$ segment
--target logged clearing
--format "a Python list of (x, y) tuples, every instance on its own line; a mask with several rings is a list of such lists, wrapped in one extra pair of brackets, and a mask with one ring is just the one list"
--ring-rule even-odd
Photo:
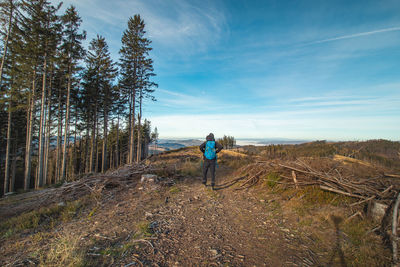
[[(1, 266), (251, 266), (390, 266), (392, 258), (390, 247), (385, 241), (381, 221), (374, 220), (364, 210), (374, 190), (383, 203), (390, 203), (398, 184), (392, 180), (383, 180), (384, 171), (369, 165), (341, 158), (323, 159), (304, 158), (299, 161), (263, 160), (258, 156), (232, 151), (226, 151), (220, 155), (217, 171), (217, 191), (201, 185), (201, 155), (196, 148), (188, 148), (152, 157), (141, 164), (126, 166), (103, 175), (92, 175), (56, 188), (51, 188), (10, 196), (0, 201)], [(346, 190), (345, 186), (353, 187), (355, 198), (321, 189), (321, 185), (338, 190)], [(366, 190), (360, 190), (360, 183), (367, 180)], [(368, 178), (381, 177), (380, 183)], [(296, 176), (296, 185), (292, 177), (293, 171)], [(334, 179), (341, 179), (339, 183), (334, 183)], [(143, 174), (154, 174), (143, 178)]]

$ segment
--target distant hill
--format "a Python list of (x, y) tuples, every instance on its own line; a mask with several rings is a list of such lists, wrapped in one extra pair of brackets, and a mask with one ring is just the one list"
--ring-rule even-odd
[[(270, 138), (272, 139), (236, 139), (236, 143), (238, 147), (250, 145), (258, 146), (262, 146), (274, 144), (299, 144), (309, 142), (305, 140), (297, 140), (278, 138), (274, 138), (276, 139)], [(158, 145), (159, 148), (165, 151), (169, 150), (178, 149), (183, 147), (194, 146), (199, 146), (205, 139), (168, 139), (160, 139)]]
[(197, 139), (181, 139), (183, 140), (175, 139), (160, 139), (158, 143), (157, 147), (163, 149), (161, 150), (167, 151), (181, 148), (191, 146), (197, 146), (201, 144), (203, 142)]

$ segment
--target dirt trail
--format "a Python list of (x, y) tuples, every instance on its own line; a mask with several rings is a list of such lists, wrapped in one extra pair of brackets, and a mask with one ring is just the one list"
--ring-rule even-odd
[(217, 190), (213, 191), (209, 186), (205, 187), (200, 183), (201, 177), (188, 179), (178, 185), (179, 191), (169, 198), (166, 204), (151, 211), (148, 217), (153, 223), (157, 238), (153, 243), (158, 251), (159, 261), (169, 265), (183, 266), (198, 265), (270, 266), (290, 266), (299, 265), (306, 266), (305, 261), (312, 265), (317, 263), (313, 254), (307, 247), (302, 247), (297, 233), (291, 230), (289, 219), (275, 211), (273, 202), (269, 205), (267, 200), (260, 201), (251, 193), (244, 191), (238, 191), (231, 187), (226, 187), (233, 178), (226, 169), (220, 168), (217, 172)]

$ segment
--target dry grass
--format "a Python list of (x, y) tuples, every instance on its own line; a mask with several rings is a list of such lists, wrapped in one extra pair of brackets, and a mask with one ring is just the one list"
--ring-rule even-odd
[(337, 161), (343, 162), (349, 164), (355, 163), (369, 167), (373, 167), (374, 166), (370, 163), (360, 160), (344, 156), (340, 155), (334, 155), (333, 159)]
[(45, 255), (41, 257), (40, 261), (40, 265), (43, 266), (86, 266), (85, 257), (85, 252), (79, 244), (81, 237), (70, 234), (65, 234), (59, 235), (57, 239), (53, 243), (49, 245), (50, 249), (48, 251)]
[(197, 176), (201, 174), (201, 165), (199, 161), (192, 161), (186, 160), (186, 161), (179, 165), (178, 168), (178, 172), (183, 175), (186, 176)]
[(0, 236), (7, 238), (11, 236), (24, 230), (37, 229), (37, 228), (50, 229), (56, 225), (61, 222), (65, 222), (69, 221), (76, 216), (84, 205), (85, 200), (78, 200), (69, 202), (65, 205), (54, 205), (50, 207), (45, 207), (11, 218), (0, 224)]

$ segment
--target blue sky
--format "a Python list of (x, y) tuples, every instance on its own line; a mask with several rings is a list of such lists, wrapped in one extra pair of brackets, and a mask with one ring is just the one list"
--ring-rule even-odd
[(213, 131), (218, 137), (226, 134), (241, 138), (281, 138), (302, 139), (361, 140), (381, 138), (399, 140), (400, 126), (400, 1), (326, 1), (280, 0), (273, 1), (217, 0), (188, 1), (182, 0), (64, 0), (64, 7), (72, 4), (76, 6), (83, 20), (82, 28), (88, 32), (87, 45), (98, 33), (107, 39), (114, 60), (118, 59), (122, 33), (126, 28), (128, 18), (139, 13), (145, 21), (148, 35), (152, 41), (154, 65), (157, 76), (154, 80), (160, 85), (155, 94), (158, 102), (145, 104), (144, 116), (150, 119), (153, 126), (157, 126), (161, 137), (202, 137)]

